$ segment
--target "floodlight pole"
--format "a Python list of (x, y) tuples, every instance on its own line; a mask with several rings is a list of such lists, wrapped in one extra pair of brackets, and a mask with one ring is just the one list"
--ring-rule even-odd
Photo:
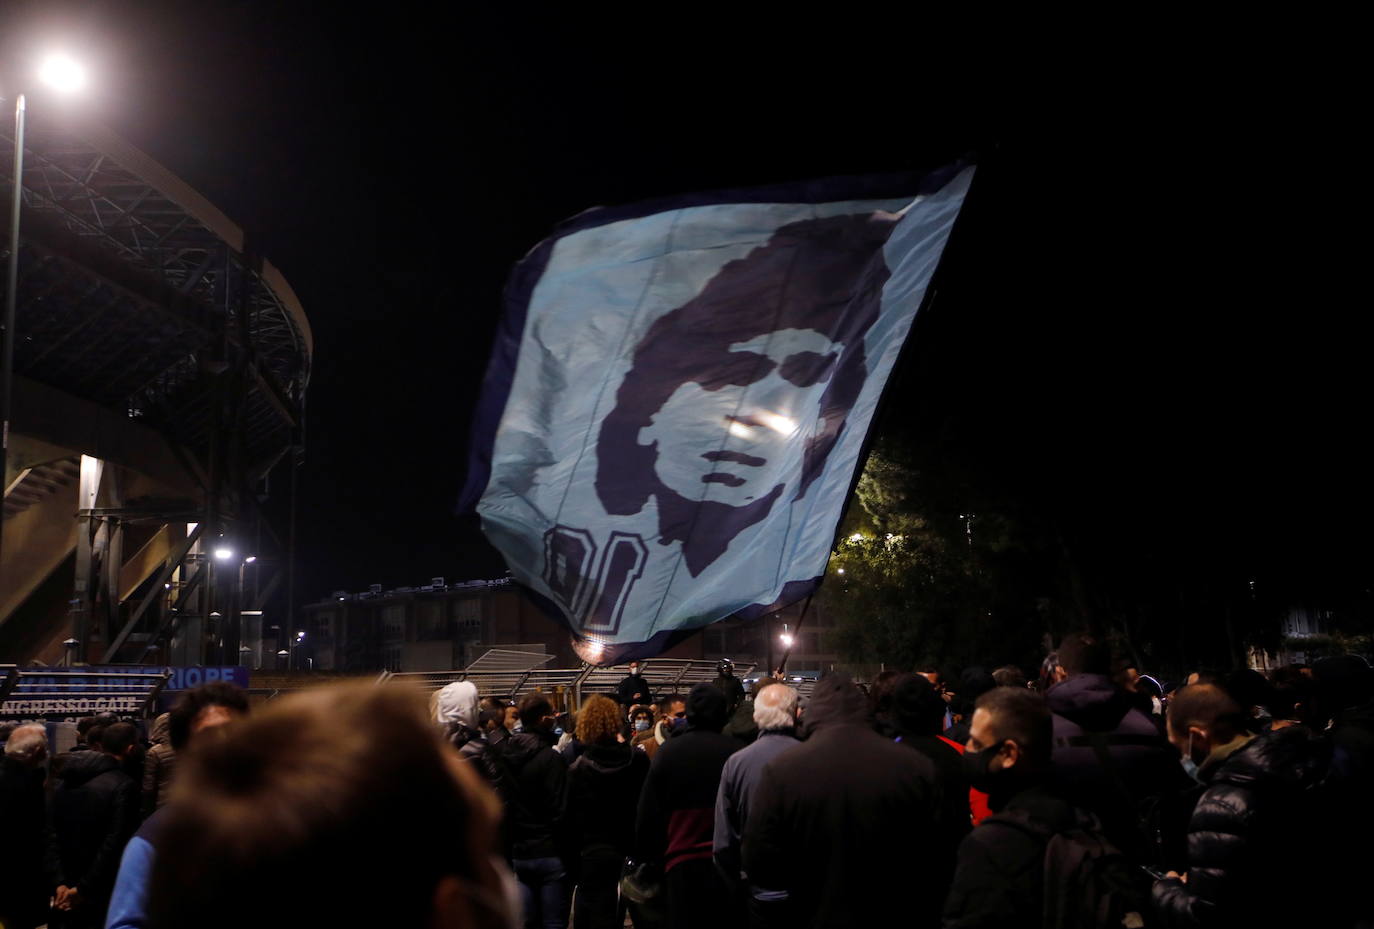
[[(6, 301), (3, 325), (3, 342), (0, 346), (0, 505), (8, 488), (5, 477), (8, 459), (8, 444), (12, 411), (14, 334), (16, 314), (18, 279), (19, 236), (22, 196), (23, 157), (26, 102), (23, 93), (16, 97), (15, 116), (14, 151)], [(0, 564), (3, 564), (3, 531), (0, 531)]]

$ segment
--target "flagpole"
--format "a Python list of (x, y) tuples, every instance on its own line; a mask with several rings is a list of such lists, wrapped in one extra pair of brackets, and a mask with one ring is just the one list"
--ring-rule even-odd
[[(791, 652), (793, 645), (788, 644), (779, 662), (778, 668), (773, 673), (776, 675), (781, 675), (785, 672), (785, 668)], [(814, 593), (808, 595), (796, 624), (796, 630), (800, 630), (803, 622), (809, 610), (814, 594)], [(796, 633), (794, 630), (792, 641), (794, 645), (796, 641)]]

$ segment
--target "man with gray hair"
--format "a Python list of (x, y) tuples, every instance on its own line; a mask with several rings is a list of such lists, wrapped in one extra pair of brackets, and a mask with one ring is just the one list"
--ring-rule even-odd
[(770, 904), (775, 907), (786, 898), (786, 893), (752, 886), (742, 869), (740, 847), (751, 800), (763, 767), (774, 758), (797, 744), (796, 729), (799, 695), (795, 688), (779, 683), (770, 683), (759, 689), (754, 699), (753, 716), (759, 731), (758, 737), (752, 744), (730, 756), (724, 767), (716, 802), (713, 844), (713, 855), (721, 870), (736, 883), (747, 896), (750, 926), (765, 925)]
[(3, 763), (0, 767), (0, 823), (4, 824), (5, 836), (0, 845), (0, 925), (26, 928), (39, 925), (46, 919), (50, 885), (44, 872), (46, 824), (43, 763), (47, 757), (48, 742), (45, 727), (39, 723), (14, 727), (4, 746)]

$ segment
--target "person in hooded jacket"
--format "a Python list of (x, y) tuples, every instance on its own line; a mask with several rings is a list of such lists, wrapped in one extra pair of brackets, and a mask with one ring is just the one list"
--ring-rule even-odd
[(567, 924), (569, 908), (569, 888), (564, 817), (567, 806), (567, 764), (554, 747), (554, 710), (547, 697), (539, 693), (524, 695), (519, 704), (520, 729), (502, 743), (502, 758), (508, 775), (506, 831), (511, 862), (520, 886), (526, 929), (563, 929)]
[[(891, 703), (892, 719), (898, 733), (896, 741), (914, 750), (930, 760), (934, 766), (944, 804), (940, 820), (950, 833), (944, 840), (952, 848), (956, 847), (971, 827), (971, 793), (961, 758), (963, 747), (958, 746), (940, 733), (945, 707), (944, 701), (924, 675), (913, 673), (900, 676), (893, 689)], [(941, 878), (942, 885), (947, 885), (953, 874), (954, 860), (951, 856), (947, 861), (948, 871)]]
[(753, 808), (744, 827), (741, 863), (752, 884), (787, 892), (794, 926), (866, 928), (876, 926), (929, 927), (937, 922), (945, 890), (938, 882), (954, 852), (940, 814), (944, 807), (935, 767), (926, 757), (875, 732), (869, 727), (867, 699), (846, 674), (831, 674), (816, 684), (802, 718), (807, 740), (766, 764), (753, 794)]
[(477, 686), (469, 681), (457, 681), (449, 684), (437, 692), (435, 699), (435, 721), (444, 727), (447, 740), (483, 777), (486, 782), (502, 796), (507, 787), (498, 758), (477, 726), (481, 718)]
[(137, 826), (138, 786), (121, 768), (133, 749), (138, 730), (129, 723), (114, 723), (101, 732), (99, 750), (73, 753), (60, 771), (58, 783), (52, 795), (49, 822), (54, 835), (49, 847), (49, 873), (55, 888), (56, 907), (65, 914), (65, 927), (102, 927), (124, 844)]
[(573, 920), (578, 929), (619, 929), (625, 921), (618, 911), (617, 888), (622, 863), (632, 849), (638, 795), (650, 767), (646, 754), (636, 751), (620, 738), (620, 709), (617, 703), (604, 695), (590, 697), (577, 715), (576, 737), (584, 749), (568, 769), (566, 825), (569, 848), (578, 855), (577, 880)]
[(672, 733), (655, 754), (639, 800), (636, 827), (636, 858), (644, 862), (662, 862), (665, 876), (668, 923), (671, 929), (697, 929), (719, 923), (729, 910), (728, 891), (712, 860), (712, 850), (716, 797), (723, 769), (729, 756), (740, 747), (737, 741), (721, 733), (730, 712), (725, 694), (711, 683), (695, 684), (686, 701), (686, 724)]
[(141, 813), (145, 819), (166, 802), (174, 768), (176, 754), (170, 743), (170, 713), (163, 713), (155, 719), (150, 734), (151, 747), (145, 753), (142, 777), (142, 794)]
[(1248, 730), (1249, 714), (1217, 684), (1198, 684), (1181, 689), (1168, 710), (1169, 739), (1206, 786), (1189, 823), (1187, 872), (1170, 874), (1154, 885), (1152, 901), (1161, 925), (1169, 927), (1291, 926), (1312, 924), (1313, 902), (1309, 893), (1290, 892), (1290, 888), (1322, 888), (1331, 872), (1331, 856), (1355, 853), (1333, 846), (1329, 830), (1338, 813), (1330, 809), (1322, 783), (1330, 769), (1331, 743), (1303, 726), (1289, 727), (1256, 737)]
[(1056, 682), (1046, 692), (1046, 702), (1053, 715), (1054, 739), (1051, 784), (1061, 794), (1098, 816), (1106, 836), (1137, 863), (1158, 866), (1176, 864), (1182, 826), (1194, 784), (1181, 770), (1172, 751), (1149, 716), (1136, 708), (1130, 695), (1116, 686), (1111, 677), (1110, 647), (1088, 635), (1071, 634), (1061, 642), (1053, 675)]

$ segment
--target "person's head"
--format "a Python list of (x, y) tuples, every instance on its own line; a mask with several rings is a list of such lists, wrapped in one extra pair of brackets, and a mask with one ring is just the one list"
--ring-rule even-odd
[(475, 727), (478, 721), (479, 701), (477, 686), (472, 681), (457, 681), (446, 685), (435, 694), (434, 701), (435, 722), (443, 726), (454, 726)]
[(661, 701), (663, 719), (670, 721), (674, 719), (686, 719), (686, 698), (680, 694), (672, 694)]
[(169, 720), (169, 734), (173, 750), (181, 751), (199, 734), (225, 725), (248, 714), (247, 697), (243, 690), (228, 682), (209, 682), (184, 692), (171, 712)]
[(795, 727), (797, 719), (799, 695), (795, 689), (787, 685), (775, 682), (764, 685), (755, 695), (753, 710), (753, 720), (760, 730)]
[(1058, 662), (1056, 680), (1063, 680), (1083, 674), (1106, 675), (1111, 674), (1111, 649), (1107, 643), (1088, 633), (1074, 633), (1064, 637), (1057, 650)]
[(0, 743), (6, 742), (19, 724), (11, 722), (4, 722), (0, 724)]
[(629, 721), (632, 729), (637, 732), (645, 731), (653, 725), (654, 719), (653, 709), (649, 706), (637, 705), (630, 710), (629, 717)]
[[(148, 897), (150, 926), (279, 929), (305, 925), (399, 926), (488, 929), (509, 925), (511, 916), (499, 890), (503, 866), (496, 862), (497, 800), (427, 719), (423, 697), (407, 689), (355, 683), (288, 696), (229, 731), (224, 739), (203, 743), (178, 764), (178, 778), (160, 830)], [(398, 844), (396, 828), (423, 822)], [(283, 875), (289, 875), (294, 892), (280, 893)]]
[(1230, 743), (1245, 731), (1247, 715), (1240, 706), (1219, 684), (1196, 684), (1181, 688), (1172, 696), (1167, 713), (1167, 727), (1169, 740), (1184, 758), (1200, 766), (1215, 747)]
[(81, 718), (76, 724), (77, 738), (77, 744), (90, 745), (89, 736), (89, 732), (92, 727), (101, 722), (101, 718), (93, 716)]
[(648, 324), (598, 434), (596, 490), (603, 508), (611, 515), (637, 515), (655, 496), (663, 541), (686, 541), (698, 514), (732, 536), (767, 516), (778, 500), (800, 500), (820, 473), (867, 378), (864, 336), (877, 317), (886, 268), (862, 273), (888, 236), (896, 217), (853, 215), (802, 220), (777, 229), (763, 244), (724, 266), (697, 295)]
[(604, 695), (593, 695), (585, 701), (577, 716), (575, 735), (580, 742), (587, 744), (608, 744), (616, 742), (621, 730), (621, 717), (619, 705)]
[(490, 731), (504, 725), (506, 713), (506, 705), (500, 700), (494, 697), (489, 696), (481, 699), (479, 703), (479, 727), (484, 731)]
[(1053, 731), (1052, 716), (1042, 696), (1027, 689), (998, 687), (982, 695), (976, 702), (964, 755), (964, 762), (971, 786), (988, 793), (992, 804), (997, 808), (1020, 788), (1032, 782), (1050, 766)]
[(104, 727), (101, 731), (99, 745), (101, 751), (122, 761), (130, 755), (138, 741), (138, 730), (133, 724), (122, 722), (117, 722)]
[(893, 721), (898, 732), (909, 736), (938, 735), (942, 732), (946, 703), (926, 676), (917, 672), (900, 676), (893, 685), (891, 702)]
[(504, 714), (504, 725), (506, 729), (514, 731), (520, 723), (519, 712), (518, 706), (513, 703), (505, 705)]
[(1345, 711), (1369, 702), (1374, 693), (1374, 673), (1364, 659), (1354, 655), (1342, 655), (1318, 659), (1311, 667), (1311, 678), (1316, 682), (1323, 714), (1329, 718), (1338, 718)]
[(106, 718), (98, 718), (89, 728), (86, 733), (86, 746), (93, 751), (100, 751), (104, 729), (110, 725), (112, 721)]
[(721, 676), (733, 676), (734, 672), (734, 667), (732, 659), (724, 658), (719, 661), (717, 667), (718, 674)]
[(48, 741), (45, 728), (40, 724), (28, 724), (15, 727), (10, 733), (4, 747), (4, 757), (29, 767), (35, 767), (44, 761), (48, 752)]
[(1211, 668), (1201, 668), (1188, 674), (1184, 682), (1185, 686), (1192, 686), (1198, 684), (1215, 684), (1220, 682), (1224, 675), (1218, 670)]
[(525, 695), (520, 701), (518, 707), (519, 720), (523, 731), (532, 733), (538, 730), (552, 731), (555, 720), (553, 707), (546, 696), (541, 693), (536, 692)]
[(1015, 665), (1005, 665), (993, 670), (992, 675), (993, 679), (997, 686), (1004, 686), (1026, 688), (1027, 679), (1021, 668)]
[(642, 668), (641, 664), (638, 660), (634, 660), (628, 663), (628, 673), (633, 676), (638, 676), (641, 672)]
[(686, 702), (686, 713), (688, 722), (694, 729), (704, 729), (719, 732), (728, 720), (729, 708), (727, 699), (720, 689), (709, 683), (699, 683), (689, 692)]
[(942, 691), (946, 682), (943, 670), (935, 659), (927, 657), (917, 664), (916, 672), (926, 677), (929, 682), (936, 687), (937, 692)]

